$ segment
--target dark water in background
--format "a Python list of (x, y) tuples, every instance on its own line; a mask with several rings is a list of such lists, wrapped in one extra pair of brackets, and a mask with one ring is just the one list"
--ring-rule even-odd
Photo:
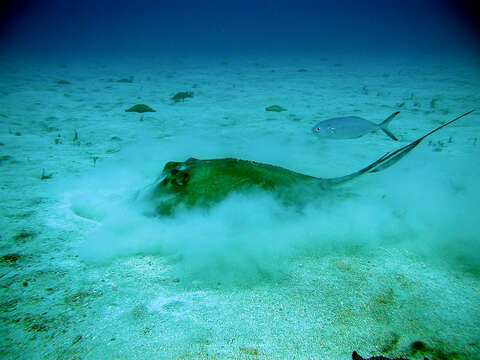
[(256, 55), (282, 57), (322, 56), (339, 55), (375, 57), (422, 56), (441, 57), (478, 55), (480, 47), (479, 13), (474, 10), (474, 1), (416, 0), (250, 0), (167, 1), (95, 0), (15, 0), (1, 2), (0, 55), (7, 56), (73, 57), (77, 58), (106, 57), (145, 58), (171, 56), (210, 57)]

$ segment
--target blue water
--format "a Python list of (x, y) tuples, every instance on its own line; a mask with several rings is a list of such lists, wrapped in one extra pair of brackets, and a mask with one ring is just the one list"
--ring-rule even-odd
[(3, 5), (0, 32), (1, 54), (13, 52), (23, 56), (64, 57), (90, 57), (94, 56), (143, 58), (182, 55), (197, 57), (239, 56), (264, 54), (277, 57), (286, 57), (312, 55), (328, 57), (336, 54), (373, 57), (397, 56), (459, 56), (480, 50), (478, 14), (474, 9), (473, 2), (436, 0), (382, 0), (360, 1), (353, 0), (325, 1), (305, 0), (247, 1), (130, 1), (126, 0), (110, 1), (104, 0), (68, 1), (56, 0), (34, 1), (7, 1)]

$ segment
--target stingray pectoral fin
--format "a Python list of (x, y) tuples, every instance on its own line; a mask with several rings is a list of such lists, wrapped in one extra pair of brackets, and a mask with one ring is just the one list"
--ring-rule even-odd
[(364, 168), (354, 173), (341, 177), (329, 179), (326, 179), (330, 185), (334, 185), (344, 183), (354, 179), (363, 174), (377, 172), (385, 169), (391, 166), (397, 162), (411, 151), (425, 139), (425, 138), (443, 128), (469, 114), (475, 110), (472, 110), (436, 128), (425, 135), (416, 140), (409, 144), (391, 153), (387, 153), (377, 160)]

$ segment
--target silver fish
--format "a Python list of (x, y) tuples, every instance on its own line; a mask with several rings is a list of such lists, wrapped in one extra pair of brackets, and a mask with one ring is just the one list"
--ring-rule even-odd
[(396, 141), (399, 141), (394, 134), (387, 129), (390, 122), (399, 112), (397, 111), (385, 119), (384, 121), (379, 124), (374, 123), (363, 118), (354, 116), (333, 118), (319, 122), (312, 129), (313, 133), (321, 138), (336, 139), (351, 139), (360, 137), (366, 134), (379, 129), (386, 133), (391, 138)]

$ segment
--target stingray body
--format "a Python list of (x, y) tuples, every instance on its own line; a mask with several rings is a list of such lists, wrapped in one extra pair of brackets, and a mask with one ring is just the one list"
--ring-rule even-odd
[(147, 192), (146, 199), (154, 205), (154, 212), (159, 215), (172, 215), (177, 207), (182, 205), (188, 207), (208, 207), (222, 201), (231, 193), (249, 190), (267, 191), (274, 194), (285, 202), (299, 202), (308, 191), (318, 192), (327, 190), (329, 186), (328, 181), (299, 173), (280, 167), (251, 161), (232, 158), (201, 160), (191, 158), (183, 162), (170, 162), (165, 165), (162, 174)]
[(379, 171), (391, 166), (416, 147), (423, 139), (444, 127), (474, 111), (472, 110), (444, 124), (409, 144), (395, 151), (384, 155), (374, 162), (360, 170), (342, 177), (330, 178), (321, 178), (303, 174), (280, 167), (251, 161), (231, 158), (200, 160), (191, 158), (183, 162), (167, 162), (159, 178), (142, 192), (139, 198), (151, 205), (153, 215), (174, 215), (177, 208), (182, 207), (190, 208), (195, 207), (207, 208), (220, 202), (232, 193), (247, 191), (263, 191), (270, 192), (284, 202), (302, 204), (340, 184), (350, 181), (366, 173), (371, 173)]

